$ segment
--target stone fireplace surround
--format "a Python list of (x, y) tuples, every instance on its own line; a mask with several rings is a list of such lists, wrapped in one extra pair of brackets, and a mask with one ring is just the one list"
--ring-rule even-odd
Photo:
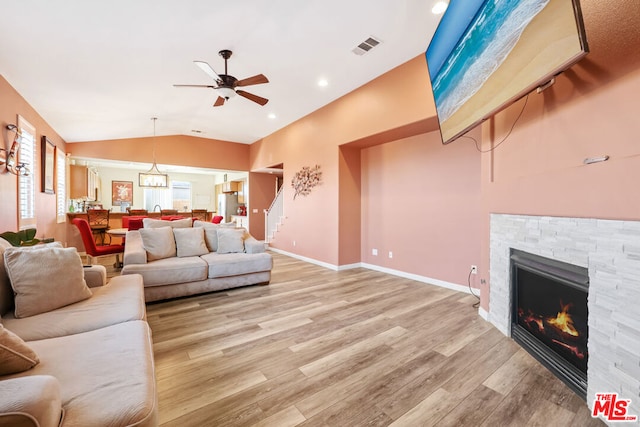
[(640, 415), (640, 221), (628, 221), (558, 217), (491, 214), (490, 225), (490, 300), (488, 320), (504, 334), (510, 337), (511, 317), (510, 248), (516, 249), (588, 268), (590, 280), (588, 302), (589, 350), (587, 402), (591, 409), (595, 393), (617, 392), (620, 398), (632, 400), (629, 410), (630, 415)]

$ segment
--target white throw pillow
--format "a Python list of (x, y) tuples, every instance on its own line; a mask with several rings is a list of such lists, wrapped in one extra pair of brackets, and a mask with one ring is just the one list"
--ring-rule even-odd
[(198, 227), (196, 228), (179, 228), (173, 229), (177, 250), (177, 256), (179, 257), (200, 256), (209, 253), (209, 251), (205, 243), (204, 228)]
[(240, 253), (244, 252), (244, 237), (245, 229), (226, 228), (222, 227), (217, 230), (218, 240), (218, 248), (217, 253), (221, 254), (230, 253)]
[(193, 222), (191, 218), (187, 218), (179, 220), (172, 221), (166, 220), (160, 220), (149, 218), (143, 218), (143, 228), (160, 228), (168, 226), (172, 228), (187, 228), (192, 227), (192, 222)]
[(202, 221), (195, 221), (193, 225), (195, 228), (200, 227), (204, 229), (205, 235), (205, 242), (209, 251), (212, 252), (216, 252), (218, 248), (218, 242), (217, 231), (220, 227), (220, 225)]
[(147, 260), (150, 261), (172, 257), (176, 257), (176, 245), (172, 228), (167, 226), (159, 228), (143, 228), (138, 230), (142, 238), (144, 248), (147, 253)]
[(5, 267), (15, 295), (15, 318), (26, 317), (50, 311), (91, 297), (92, 293), (85, 282), (82, 261), (75, 248), (48, 247), (44, 245), (42, 248), (34, 247), (27, 249), (18, 247), (6, 249), (4, 253)]

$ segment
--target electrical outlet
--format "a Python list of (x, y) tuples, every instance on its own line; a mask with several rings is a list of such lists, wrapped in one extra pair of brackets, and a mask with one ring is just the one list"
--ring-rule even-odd
[(378, 255), (378, 251), (375, 247), (373, 250), (372, 248), (372, 254), (373, 256), (377, 256)]
[(296, 242), (294, 239), (293, 244), (294, 248), (296, 246)]
[(477, 274), (477, 267), (476, 265), (472, 265), (471, 268), (471, 274), (475, 274), (473, 275)]
[(392, 251), (391, 252), (390, 250), (388, 254), (389, 258), (393, 258), (393, 254)]

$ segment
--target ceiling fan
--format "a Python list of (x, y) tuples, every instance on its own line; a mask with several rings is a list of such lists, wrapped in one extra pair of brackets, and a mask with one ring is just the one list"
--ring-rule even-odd
[(259, 84), (268, 83), (268, 79), (262, 74), (239, 80), (227, 73), (227, 60), (232, 56), (232, 51), (227, 49), (219, 51), (219, 55), (225, 60), (225, 74), (217, 74), (209, 64), (203, 61), (194, 61), (194, 63), (208, 75), (215, 80), (216, 85), (186, 85), (174, 84), (173, 87), (201, 87), (214, 89), (217, 93), (218, 97), (213, 105), (214, 107), (221, 106), (229, 99), (237, 94), (263, 106), (268, 102), (268, 99), (256, 95), (237, 88), (247, 86)]

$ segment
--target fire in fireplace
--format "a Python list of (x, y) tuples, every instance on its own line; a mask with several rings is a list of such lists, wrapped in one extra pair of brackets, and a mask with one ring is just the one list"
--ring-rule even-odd
[(588, 277), (588, 269), (513, 249), (511, 253), (512, 318), (511, 327), (512, 338), (524, 348), (580, 396), (586, 400), (588, 349), (587, 351), (588, 332), (587, 315)]

